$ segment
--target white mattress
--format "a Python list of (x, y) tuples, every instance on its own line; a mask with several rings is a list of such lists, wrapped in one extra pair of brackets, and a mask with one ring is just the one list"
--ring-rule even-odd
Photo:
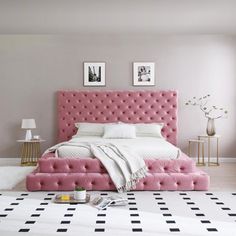
[[(80, 137), (72, 138), (69, 142), (75, 143), (84, 142), (92, 143), (93, 142), (97, 143), (98, 142), (117, 144), (121, 145), (130, 150), (135, 152), (143, 158), (146, 159), (174, 159), (178, 158), (180, 150), (170, 143), (165, 140), (160, 138), (148, 137), (141, 137), (133, 139), (105, 139), (101, 137), (89, 136), (82, 136)], [(59, 157), (72, 158), (78, 157), (85, 158), (93, 158), (93, 156), (89, 149), (81, 147), (71, 146), (61, 146), (58, 150)]]

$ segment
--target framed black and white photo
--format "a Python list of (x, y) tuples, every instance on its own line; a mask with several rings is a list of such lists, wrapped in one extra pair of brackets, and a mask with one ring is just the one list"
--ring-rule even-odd
[(133, 65), (133, 85), (136, 86), (154, 86), (155, 84), (155, 63), (151, 62), (134, 62)]
[(105, 62), (84, 62), (84, 86), (105, 86)]

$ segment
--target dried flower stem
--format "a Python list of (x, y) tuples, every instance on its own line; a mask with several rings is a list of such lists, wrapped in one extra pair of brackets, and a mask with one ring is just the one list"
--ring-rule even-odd
[[(203, 112), (205, 117), (209, 119), (214, 119), (227, 118), (228, 111), (223, 108), (219, 108), (215, 106), (209, 106), (207, 105), (209, 100), (207, 99), (210, 97), (209, 93), (208, 95), (201, 97), (197, 99), (196, 97), (193, 97), (191, 101), (190, 99), (186, 104), (187, 105), (199, 106), (200, 110)], [(218, 114), (214, 114), (214, 112), (218, 111)], [(219, 113), (220, 111), (220, 115)]]

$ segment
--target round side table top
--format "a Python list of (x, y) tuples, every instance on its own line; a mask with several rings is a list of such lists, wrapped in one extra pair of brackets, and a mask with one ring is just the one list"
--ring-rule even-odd
[(33, 140), (17, 140), (17, 142), (24, 143), (33, 143), (44, 142), (47, 140), (39, 139), (35, 140), (37, 139), (31, 139)]
[(193, 139), (189, 139), (189, 142), (204, 143), (206, 141), (203, 140)]
[(217, 134), (216, 135), (210, 136), (206, 134), (202, 135), (198, 135), (198, 137), (209, 138), (219, 138), (222, 136)]

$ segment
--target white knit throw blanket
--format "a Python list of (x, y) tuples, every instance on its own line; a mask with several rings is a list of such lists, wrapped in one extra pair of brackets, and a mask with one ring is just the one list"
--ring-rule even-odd
[(109, 174), (113, 182), (116, 187), (118, 192), (123, 192), (135, 189), (137, 181), (146, 176), (147, 172), (147, 168), (143, 159), (139, 155), (125, 147), (119, 145), (115, 145), (110, 143), (73, 143), (65, 142), (56, 145), (48, 149), (45, 153), (54, 152), (58, 155), (57, 149), (61, 146), (76, 146), (90, 149), (94, 156), (101, 161), (104, 166)]
[(142, 178), (146, 176), (147, 168), (144, 161), (141, 157), (134, 153), (133, 153), (118, 145), (110, 144), (91, 144), (91, 150), (95, 157), (100, 160), (108, 172), (113, 182), (116, 187), (118, 192), (123, 192), (135, 189), (137, 181)]

